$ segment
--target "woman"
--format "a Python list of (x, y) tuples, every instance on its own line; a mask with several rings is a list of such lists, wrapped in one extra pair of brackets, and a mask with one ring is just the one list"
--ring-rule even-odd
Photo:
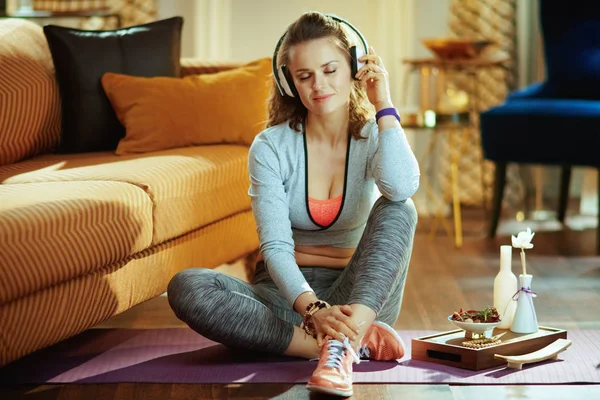
[[(170, 304), (177, 316), (202, 335), (228, 346), (320, 360), (307, 386), (311, 390), (344, 396), (352, 395), (351, 366), (360, 359), (389, 360), (401, 358), (404, 353), (403, 344), (392, 327), (399, 314), (417, 220), (416, 212), (410, 197), (419, 188), (419, 168), (391, 102), (387, 72), (382, 61), (372, 50), (357, 60), (352, 60), (346, 22), (336, 17), (314, 12), (304, 14), (288, 28), (276, 50), (274, 75), (286, 81), (275, 81), (269, 102), (269, 119), (266, 129), (255, 138), (249, 152), (250, 194), (260, 242), (260, 253), (254, 278), (250, 284), (211, 270), (193, 269), (179, 272), (169, 284), (168, 293)], [(353, 75), (352, 63), (366, 63)], [(383, 195), (373, 202), (375, 184)], [(288, 90), (276, 90), (283, 84)]]

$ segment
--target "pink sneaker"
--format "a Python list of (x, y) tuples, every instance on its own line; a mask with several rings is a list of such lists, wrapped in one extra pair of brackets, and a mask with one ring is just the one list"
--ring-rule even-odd
[(348, 397), (353, 395), (352, 378), (352, 366), (353, 362), (360, 362), (358, 356), (351, 346), (347, 338), (343, 343), (337, 340), (329, 339), (322, 347), (319, 362), (309, 381), (306, 386), (309, 391), (318, 392), (333, 395)]
[(367, 331), (361, 342), (361, 345), (358, 354), (361, 359), (365, 359), (383, 361), (397, 360), (403, 357), (405, 353), (405, 348), (401, 338), (393, 328), (383, 322), (375, 321)]

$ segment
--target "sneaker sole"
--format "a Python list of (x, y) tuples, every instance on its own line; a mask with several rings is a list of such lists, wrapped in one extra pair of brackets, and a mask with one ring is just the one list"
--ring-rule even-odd
[(401, 345), (404, 354), (399, 359), (403, 358), (405, 354), (405, 350), (406, 348), (403, 341), (396, 331), (392, 327), (387, 324), (383, 322), (377, 321), (372, 322), (383, 328), (387, 331), (394, 335)]
[(341, 396), (345, 397), (349, 397), (353, 396), (353, 390), (347, 391), (333, 389), (321, 387), (322, 386), (315, 386), (308, 384), (307, 383), (306, 387), (309, 391), (321, 393), (325, 394)]

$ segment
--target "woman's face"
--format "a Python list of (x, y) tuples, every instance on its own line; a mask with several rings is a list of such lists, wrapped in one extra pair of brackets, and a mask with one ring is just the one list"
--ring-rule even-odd
[(351, 70), (345, 53), (329, 38), (321, 38), (302, 43), (290, 48), (290, 55), (289, 70), (303, 104), (310, 112), (321, 115), (326, 115), (348, 104), (352, 83)]

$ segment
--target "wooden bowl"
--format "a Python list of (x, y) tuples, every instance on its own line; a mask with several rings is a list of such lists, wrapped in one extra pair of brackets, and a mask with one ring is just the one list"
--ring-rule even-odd
[(433, 54), (439, 58), (448, 60), (461, 59), (470, 59), (478, 57), (485, 48), (492, 44), (492, 41), (460, 38), (434, 38), (430, 39), (421, 39), (424, 46), (430, 50)]

